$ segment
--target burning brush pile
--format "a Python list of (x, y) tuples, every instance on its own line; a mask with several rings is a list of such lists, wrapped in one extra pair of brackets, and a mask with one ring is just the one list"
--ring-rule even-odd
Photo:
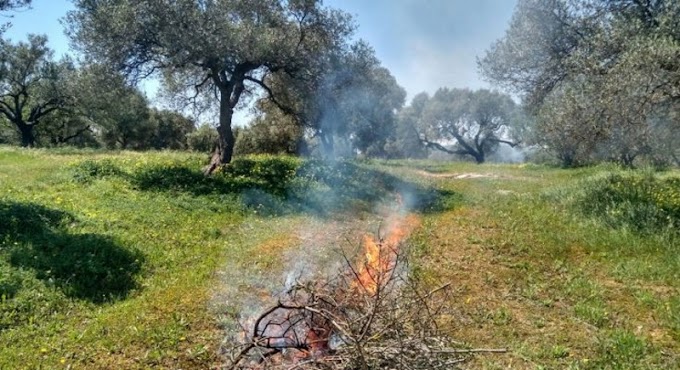
[(474, 350), (455, 349), (456, 343), (438, 330), (437, 322), (442, 316), (443, 305), (433, 303), (446, 300), (436, 296), (448, 293), (449, 284), (424, 292), (413, 279), (408, 278), (408, 262), (401, 243), (416, 223), (413, 217), (402, 217), (379, 238), (366, 237), (364, 242), (365, 254), (355, 263), (343, 253), (344, 267), (333, 279), (310, 279), (293, 283), (279, 298), (277, 303), (243, 323), (244, 335), (230, 353), (228, 369), (448, 369), (466, 360)]

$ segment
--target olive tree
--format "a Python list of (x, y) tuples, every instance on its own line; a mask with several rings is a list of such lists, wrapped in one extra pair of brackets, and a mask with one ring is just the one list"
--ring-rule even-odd
[(47, 46), (47, 36), (29, 35), (28, 42), (21, 42), (14, 44), (8, 41), (3, 41), (0, 50), (0, 112), (20, 133), (22, 146), (27, 147), (36, 145), (35, 128), (45, 117), (65, 108), (69, 105), (72, 99), (63, 89), (65, 76), (73, 67), (68, 61), (60, 62), (53, 61), (52, 52)]
[(254, 118), (247, 127), (239, 130), (236, 145), (236, 154), (243, 154), (266, 153), (271, 154), (306, 154), (306, 146), (304, 134), (304, 127), (300, 126), (293, 118), (293, 117), (282, 112), (266, 101), (259, 102), (261, 114)]
[(423, 92), (413, 97), (409, 105), (399, 110), (396, 121), (396, 127), (393, 136), (387, 146), (388, 156), (392, 158), (426, 158), (429, 154), (426, 146), (421, 140), (419, 130), (419, 121), (429, 97), (427, 93)]
[(153, 131), (150, 140), (147, 137), (147, 142), (149, 142), (151, 147), (155, 149), (161, 149), (184, 150), (188, 149), (188, 135), (196, 130), (195, 122), (191, 119), (179, 113), (168, 110), (159, 110), (154, 108), (150, 110), (150, 116), (149, 121)]
[(316, 0), (74, 0), (76, 9), (68, 14), (69, 33), (74, 42), (92, 58), (111, 63), (126, 74), (131, 81), (160, 73), (167, 89), (194, 102), (215, 103), (219, 116), (218, 132), (219, 140), (210, 170), (217, 166), (231, 161), (235, 140), (232, 128), (232, 116), (244, 96), (258, 89), (270, 93), (266, 80), (271, 73), (283, 73), (293, 77), (304, 75), (307, 64), (325, 50), (341, 44), (353, 31), (351, 17), (345, 13), (324, 7)]
[(563, 159), (564, 164), (577, 163), (585, 160), (614, 159), (628, 166), (639, 155), (647, 153), (657, 139), (650, 128), (650, 118), (657, 106), (679, 101), (680, 92), (680, 2), (667, 0), (642, 1), (638, 0), (520, 0), (505, 36), (493, 44), (479, 61), (480, 70), (487, 79), (522, 96), (524, 102), (538, 118), (536, 123), (539, 130), (549, 134), (544, 142)]
[[(517, 145), (509, 136), (512, 123), (517, 107), (513, 100), (507, 95), (484, 89), (477, 90), (440, 88), (434, 95), (425, 102), (420, 119), (420, 137), (424, 144), (429, 148), (452, 154), (471, 157), (478, 163), (485, 162), (486, 156), (497, 148), (499, 144), (505, 144), (513, 147)], [(446, 143), (453, 143), (447, 147)]]
[(293, 118), (301, 126), (311, 133), (312, 139), (320, 144), (322, 154), (328, 157), (336, 156), (336, 142), (346, 144), (352, 152), (370, 156), (385, 156), (385, 145), (394, 133), (396, 122), (396, 112), (403, 106), (406, 93), (389, 71), (380, 64), (372, 47), (362, 40), (330, 50), (308, 64), (308, 69), (313, 72), (299, 78), (278, 74), (272, 76), (271, 83), (275, 98), (270, 98), (270, 102), (276, 107)]
[(82, 65), (76, 72), (68, 85), (75, 99), (73, 111), (85, 124), (95, 131), (100, 141), (108, 148), (131, 149), (145, 149), (151, 147), (152, 137), (154, 130), (153, 124), (150, 120), (149, 102), (144, 93), (135, 87), (127, 84), (122, 74), (106, 65), (93, 63)]
[(15, 9), (25, 7), (30, 5), (32, 1), (30, 0), (0, 0), (0, 11), (6, 11)]

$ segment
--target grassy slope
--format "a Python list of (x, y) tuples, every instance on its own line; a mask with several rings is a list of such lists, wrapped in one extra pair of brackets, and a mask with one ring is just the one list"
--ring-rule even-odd
[[(114, 291), (121, 298), (103, 302), (62, 275), (51, 280), (49, 275), (69, 267), (80, 269), (73, 255), (57, 255), (54, 268), (16, 257), (17, 250), (34, 252), (49, 241), (25, 236), (0, 239), (0, 273), (10, 274), (5, 286), (20, 286), (17, 294), (1, 303), (4, 310), (14, 309), (19, 320), (0, 332), (0, 368), (149, 368), (206, 368), (219, 364), (218, 349), (225, 334), (219, 325), (236, 315), (239, 295), (232, 292), (267, 292), (245, 277), (278, 274), (283, 256), (302, 242), (295, 231), (304, 226), (327, 231), (334, 220), (319, 220), (307, 214), (294, 212), (284, 216), (262, 217), (243, 207), (236, 198), (174, 191), (142, 191), (118, 176), (85, 182), (74, 182), (70, 164), (90, 157), (109, 158), (129, 172), (152, 163), (175, 161), (197, 164), (200, 158), (172, 153), (121, 154), (40, 152), (0, 148), (0, 204), (29, 204), (40, 212), (59, 211), (69, 214), (65, 221), (43, 229), (44, 236), (93, 248), (104, 248), (139, 257), (139, 271), (133, 271), (134, 261), (103, 272), (130, 277), (131, 283)], [(411, 240), (420, 254), (422, 276), (435, 282), (450, 281), (457, 287), (451, 303), (454, 309), (446, 326), (458, 338), (473, 347), (509, 347), (510, 354), (477, 356), (471, 368), (535, 368), (540, 366), (564, 368), (671, 368), (679, 365), (680, 313), (677, 242), (668, 239), (645, 237), (627, 231), (615, 230), (576, 217), (557, 197), (545, 196), (601, 169), (569, 171), (530, 167), (408, 162), (376, 162), (372, 167), (447, 191), (449, 209), (423, 214), (423, 226)], [(487, 174), (487, 177), (453, 176), (468, 173)], [(312, 243), (326, 244), (330, 242), (312, 237)]]
[[(473, 347), (508, 347), (510, 354), (479, 356), (470, 366), (474, 368), (591, 368), (633, 369), (680, 368), (679, 295), (680, 262), (677, 252), (680, 242), (669, 235), (643, 236), (627, 230), (615, 230), (575, 214), (565, 199), (578, 190), (579, 180), (599, 173), (604, 169), (561, 170), (516, 166), (420, 165), (435, 173), (430, 175), (440, 186), (465, 195), (464, 205), (446, 212), (426, 216), (423, 229), (414, 241), (424, 253), (425, 276), (436, 281), (452, 281), (457, 290), (451, 302), (454, 310), (446, 324), (453, 334)], [(455, 178), (467, 172), (487, 174), (487, 178)], [(404, 168), (403, 173), (415, 172)]]
[[(0, 368), (59, 368), (70, 364), (83, 368), (131, 368), (160, 367), (205, 368), (216, 362), (216, 354), (222, 335), (217, 327), (214, 312), (209, 311), (214, 273), (227, 259), (239, 258), (250, 251), (264, 236), (253, 233), (245, 234), (239, 226), (248, 218), (235, 204), (179, 194), (144, 192), (136, 191), (119, 179), (96, 180), (85, 184), (71, 181), (68, 170), (69, 163), (82, 159), (79, 155), (59, 155), (48, 152), (28, 152), (2, 149), (0, 153), (0, 197), (5, 201), (38, 204), (50, 209), (69, 212), (75, 220), (62, 232), (72, 235), (89, 234), (112, 238), (111, 248), (140, 252), (144, 256), (141, 271), (134, 276), (136, 286), (127, 292), (127, 298), (108, 303), (99, 303), (91, 299), (69, 299), (46, 278), (25, 278), (23, 284), (29, 286), (15, 300), (44, 305), (46, 309), (35, 308), (36, 315), (5, 331), (0, 336)], [(171, 154), (142, 154), (126, 153), (114, 157), (132, 167), (150, 161), (170, 159)], [(73, 262), (78, 256), (60, 255), (56, 259)], [(270, 233), (280, 232), (274, 226)], [(29, 248), (30, 240), (22, 247)], [(7, 260), (7, 252), (0, 251)], [(51, 298), (40, 299), (44, 294)], [(37, 274), (29, 269), (29, 275)]]

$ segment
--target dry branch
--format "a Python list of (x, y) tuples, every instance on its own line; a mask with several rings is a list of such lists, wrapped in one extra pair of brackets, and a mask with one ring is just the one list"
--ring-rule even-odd
[[(352, 264), (347, 256), (342, 254), (347, 267), (330, 281), (317, 281), (297, 282), (277, 303), (250, 320), (245, 326), (249, 329), (243, 340), (232, 352), (231, 363), (225, 369), (307, 369), (346, 370), (383, 368), (394, 369), (449, 369), (465, 361), (476, 353), (503, 353), (506, 349), (463, 349), (449, 337), (440, 331), (437, 324), (446, 308), (442, 303), (446, 299), (435, 299), (438, 294), (445, 294), (451, 287), (450, 283), (425, 291), (415, 279), (409, 278), (407, 256), (395, 246), (384, 248), (390, 259), (388, 263), (379, 262), (380, 267)], [(368, 274), (369, 280), (364, 279), (363, 274)]]

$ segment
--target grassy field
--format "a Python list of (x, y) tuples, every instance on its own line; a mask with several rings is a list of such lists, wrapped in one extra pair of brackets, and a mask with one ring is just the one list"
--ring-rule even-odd
[(90, 152), (71, 150), (21, 150), (0, 146), (0, 369), (218, 368), (224, 360), (221, 353), (230, 329), (246, 307), (256, 308), (279, 285), (288, 267), (313, 254), (319, 262), (339, 246), (351, 245), (366, 232), (375, 232), (396, 191), (413, 195), (406, 200), (422, 222), (410, 239), (417, 276), (433, 285), (451, 281), (454, 288), (442, 326), (454, 337), (468, 347), (506, 347), (509, 353), (477, 355), (465, 368), (504, 368), (643, 369), (680, 367), (680, 243), (680, 173), (669, 172), (657, 174), (604, 167), (566, 170), (527, 165), (494, 165), (417, 161), (342, 162), (334, 165), (283, 157), (259, 157), (237, 160), (228, 171), (206, 179), (199, 173), (204, 156), (179, 153)]

